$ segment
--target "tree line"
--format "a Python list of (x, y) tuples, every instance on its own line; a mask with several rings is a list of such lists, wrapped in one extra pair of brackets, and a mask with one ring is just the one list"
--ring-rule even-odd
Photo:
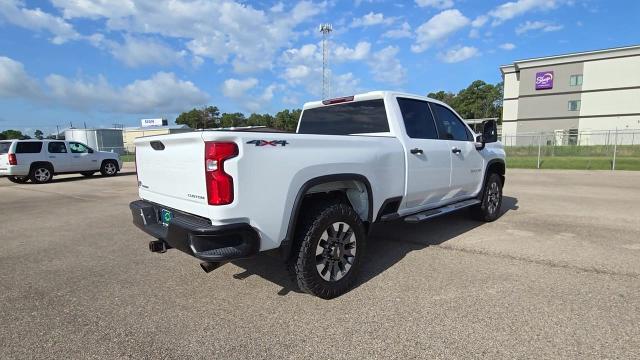
[(279, 112), (274, 115), (253, 113), (248, 116), (238, 112), (234, 113), (220, 113), (219, 108), (215, 106), (205, 106), (207, 107), (197, 108), (181, 113), (176, 119), (176, 124), (181, 125), (186, 125), (192, 128), (198, 129), (222, 128), (252, 126), (264, 126), (275, 129), (291, 132), (295, 131), (297, 126), (298, 120), (302, 111), (301, 109), (286, 109)]
[(476, 80), (470, 84), (467, 88), (463, 89), (456, 93), (441, 91), (430, 93), (426, 96), (441, 101), (451, 106), (464, 119), (498, 118), (498, 123), (501, 123), (502, 117), (503, 84), (502, 82), (495, 85), (488, 84), (481, 80)]
[[(202, 129), (252, 126), (263, 126), (293, 133), (296, 129), (302, 109), (289, 109), (283, 110), (273, 115), (267, 113), (261, 114), (253, 113), (248, 116), (238, 112), (232, 113), (220, 113), (220, 109), (216, 106), (207, 106), (200, 108), (194, 108), (180, 114), (174, 122), (179, 125), (186, 125), (194, 129)], [(444, 91), (430, 92), (427, 96), (441, 101), (447, 104), (457, 111), (465, 119), (498, 118), (498, 123), (501, 123), (502, 112), (503, 84), (489, 84), (481, 80), (475, 80), (468, 87), (456, 93)], [(5, 130), (0, 133), (0, 140), (13, 139), (28, 139), (32, 137), (17, 130)], [(44, 136), (42, 131), (36, 130), (32, 136), (41, 140)]]

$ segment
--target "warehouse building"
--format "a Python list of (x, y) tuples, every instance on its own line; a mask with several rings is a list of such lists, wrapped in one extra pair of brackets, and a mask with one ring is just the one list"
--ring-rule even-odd
[[(500, 67), (504, 83), (503, 114), (503, 123), (502, 134), (508, 145), (525, 145), (537, 141), (533, 134), (561, 134), (560, 142), (564, 144), (577, 142), (578, 134), (582, 135), (581, 143), (596, 144), (610, 143), (611, 132), (617, 135), (621, 130), (629, 132), (640, 129), (640, 46), (624, 47), (520, 60)], [(550, 139), (544, 141), (557, 143), (558, 138)], [(629, 142), (622, 137), (618, 143)], [(585, 138), (585, 134), (594, 134), (589, 138)]]
[(83, 143), (96, 150), (101, 151), (106, 151), (115, 152), (122, 154), (124, 149), (123, 140), (123, 133), (121, 129), (108, 129), (104, 128), (98, 129), (81, 129), (72, 128), (64, 130), (64, 136), (67, 141), (77, 141)]
[(175, 125), (163, 126), (151, 125), (149, 126), (135, 127), (125, 128), (122, 134), (125, 150), (130, 153), (135, 152), (134, 140), (140, 137), (148, 136), (161, 135), (174, 134), (194, 131), (191, 128), (185, 125)]

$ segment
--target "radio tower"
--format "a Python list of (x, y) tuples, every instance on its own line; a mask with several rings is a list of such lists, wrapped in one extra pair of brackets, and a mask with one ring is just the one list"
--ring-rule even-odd
[(330, 95), (330, 80), (329, 57), (330, 54), (329, 49), (329, 36), (333, 29), (331, 24), (326, 23), (320, 25), (319, 30), (323, 35), (322, 46), (323, 50), (322, 89), (322, 99), (327, 99)]

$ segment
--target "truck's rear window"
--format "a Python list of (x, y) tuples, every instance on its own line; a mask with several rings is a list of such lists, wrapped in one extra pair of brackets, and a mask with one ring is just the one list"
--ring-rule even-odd
[(16, 146), (16, 153), (40, 153), (42, 148), (42, 142), (18, 142)]
[(7, 154), (11, 145), (11, 142), (0, 142), (0, 154)]
[(379, 99), (346, 103), (315, 108), (306, 110), (303, 112), (298, 133), (305, 134), (342, 135), (369, 133), (373, 133), (390, 132), (383, 99)]

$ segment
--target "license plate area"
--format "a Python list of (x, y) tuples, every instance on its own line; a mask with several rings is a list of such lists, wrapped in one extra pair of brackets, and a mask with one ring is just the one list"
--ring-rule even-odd
[(165, 209), (161, 209), (159, 212), (159, 217), (160, 221), (164, 226), (168, 226), (171, 221), (173, 218), (173, 213), (170, 211)]

